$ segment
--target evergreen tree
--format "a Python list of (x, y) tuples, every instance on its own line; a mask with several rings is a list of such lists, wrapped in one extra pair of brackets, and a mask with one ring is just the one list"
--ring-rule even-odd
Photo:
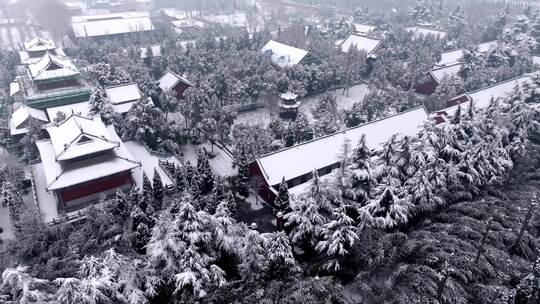
[(147, 206), (152, 204), (153, 198), (153, 190), (152, 185), (146, 173), (143, 173), (143, 181), (142, 196), (140, 200), (139, 201), (139, 206), (142, 210), (146, 210)]
[(324, 217), (319, 213), (319, 207), (316, 201), (311, 196), (298, 200), (292, 212), (285, 214), (284, 218), (285, 222), (285, 227), (289, 227), (290, 230), (289, 237), (292, 243), (304, 247), (315, 247), (317, 238), (320, 236), (322, 226), (325, 221)]
[(12, 182), (8, 181), (2, 182), (0, 195), (2, 202), (3, 206), (8, 206), (11, 217), (13, 221), (18, 221), (21, 213), (25, 206), (23, 202), (22, 197), (18, 190)]
[(99, 114), (101, 113), (104, 107), (107, 102), (107, 98), (104, 91), (100, 88), (94, 88), (90, 96), (89, 103), (90, 114), (94, 115)]
[(274, 203), (276, 208), (278, 212), (280, 211), (282, 212), (288, 209), (290, 200), (289, 195), (288, 187), (284, 176), (279, 186), (278, 195)]
[(317, 243), (315, 249), (320, 253), (327, 255), (327, 260), (323, 266), (324, 269), (336, 272), (343, 268), (343, 258), (349, 255), (349, 251), (358, 239), (354, 222), (345, 212), (344, 208), (338, 208), (333, 214), (333, 218), (329, 223), (324, 224), (322, 233), (323, 239)]
[(129, 216), (130, 212), (131, 204), (130, 206), (129, 197), (121, 190), (119, 188), (116, 192), (115, 197), (110, 200), (106, 206), (106, 208), (111, 215), (117, 216), (123, 219), (125, 219)]
[(540, 261), (537, 259), (534, 264), (532, 272), (523, 278), (517, 287), (515, 298), (515, 304), (531, 304), (540, 302)]
[(371, 152), (366, 143), (366, 139), (363, 133), (358, 144), (353, 151), (351, 158), (351, 163), (350, 168), (352, 172), (351, 179), (351, 183), (353, 190), (353, 195), (352, 199), (360, 203), (366, 202), (369, 198), (371, 189), (375, 183), (375, 177), (373, 176), (373, 172), (371, 160)]
[(206, 153), (199, 149), (197, 161), (197, 171), (199, 172), (201, 181), (200, 189), (203, 194), (210, 192), (213, 186), (214, 180), (214, 176), (212, 171), (210, 165), (207, 153)]
[(245, 149), (241, 149), (241, 150), (238, 161), (238, 174), (237, 178), (238, 184), (238, 193), (244, 196), (248, 196), (249, 194), (248, 184), (249, 182), (248, 161), (247, 156), (245, 152)]
[(379, 197), (373, 200), (360, 209), (367, 212), (370, 224), (376, 228), (385, 229), (392, 229), (396, 227), (407, 223), (410, 218), (410, 207), (409, 203), (395, 194), (395, 190), (391, 187), (387, 186)]
[(244, 244), (242, 248), (242, 255), (241, 259), (242, 261), (239, 266), (240, 272), (244, 278), (256, 278), (261, 276), (267, 271), (268, 263), (264, 246), (264, 241), (260, 234), (256, 230), (250, 229), (244, 239)]
[(238, 217), (237, 210), (237, 206), (235, 197), (232, 191), (229, 191), (227, 194), (226, 198), (225, 202), (226, 201), (229, 212), (230, 210), (231, 216), (232, 218), (237, 219)]
[(298, 266), (293, 254), (289, 239), (285, 233), (281, 231), (272, 233), (265, 236), (267, 245), (266, 252), (268, 252), (268, 256), (269, 268), (268, 273), (273, 278), (283, 278), (298, 271)]
[(159, 175), (158, 171), (154, 168), (153, 185), (153, 199), (154, 205), (156, 210), (161, 210), (163, 206), (162, 206), (164, 194), (164, 190), (160, 175)]
[(213, 224), (212, 227), (212, 238), (214, 241), (215, 247), (225, 254), (232, 255), (237, 257), (241, 256), (239, 250), (240, 246), (239, 241), (236, 235), (237, 229), (235, 225), (236, 224), (235, 220), (231, 217), (231, 213), (227, 201), (222, 201), (224, 202), (219, 203), (216, 209), (216, 211), (212, 219)]

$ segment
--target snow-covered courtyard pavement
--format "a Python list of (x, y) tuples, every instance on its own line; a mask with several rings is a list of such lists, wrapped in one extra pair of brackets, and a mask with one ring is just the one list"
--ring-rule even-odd
[(59, 217), (56, 199), (53, 193), (46, 191), (47, 186), (45, 174), (42, 162), (35, 164), (31, 165), (31, 169), (34, 177), (34, 181), (36, 189), (36, 195), (37, 197), (39, 210), (42, 220), (46, 223), (52, 222), (54, 219)]
[[(343, 93), (343, 89), (337, 89), (328, 92), (335, 95), (337, 100), (337, 106), (339, 110), (350, 109), (355, 102), (360, 101), (370, 92), (367, 84), (359, 84), (350, 88), (348, 97)], [(235, 124), (239, 124), (241, 123), (250, 125), (259, 124), (268, 125), (271, 120), (272, 113), (272, 109), (266, 107), (262, 107), (255, 110), (243, 112), (238, 114)], [(305, 115), (309, 121), (313, 121), (313, 117), (311, 111), (314, 108), (325, 93), (306, 97), (301, 99), (302, 102), (299, 108), (299, 112)]]
[(154, 169), (156, 169), (161, 178), (163, 185), (173, 185), (174, 183), (159, 165), (158, 163), (160, 159), (175, 163), (180, 165), (179, 160), (172, 156), (168, 157), (161, 158), (157, 156), (150, 153), (143, 145), (136, 141), (129, 141), (124, 143), (124, 144), (130, 152), (134, 159), (141, 162), (142, 166), (133, 170), (133, 177), (138, 188), (142, 188), (143, 172), (147, 175), (150, 180), (152, 180), (154, 175)]
[[(216, 145), (214, 145), (214, 154), (217, 155), (213, 158), (209, 159), (210, 166), (214, 172), (224, 177), (236, 175), (237, 169), (232, 167), (233, 158), (225, 151), (220, 148)], [(213, 151), (209, 143), (203, 143), (205, 144), (197, 145), (190, 144), (186, 145), (181, 145), (180, 148), (181, 152), (183, 153), (184, 161), (190, 161), (191, 165), (196, 166), (197, 162), (197, 154), (199, 149), (204, 147), (208, 152)]]
[(1, 203), (0, 205), (0, 227), (2, 227), (3, 231), (0, 235), (0, 239), (2, 240), (13, 239), (15, 238), (14, 228), (11, 222), (9, 214), (9, 208), (6, 206), (5, 208)]

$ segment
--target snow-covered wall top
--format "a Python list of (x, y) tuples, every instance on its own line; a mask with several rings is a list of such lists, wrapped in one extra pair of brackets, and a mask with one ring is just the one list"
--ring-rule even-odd
[(340, 150), (345, 140), (350, 140), (354, 147), (364, 133), (366, 136), (366, 144), (371, 149), (378, 149), (380, 145), (389, 140), (392, 135), (399, 134), (412, 136), (417, 134), (420, 130), (422, 125), (428, 118), (428, 114), (424, 107), (420, 107), (408, 111), (339, 132), (260, 157), (257, 161), (262, 170), (269, 185), (275, 185), (280, 183), (283, 177), (287, 180), (310, 173), (315, 169), (320, 169), (339, 162), (339, 158)]

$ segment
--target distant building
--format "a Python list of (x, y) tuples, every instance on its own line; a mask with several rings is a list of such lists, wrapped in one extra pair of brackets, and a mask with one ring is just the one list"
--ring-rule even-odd
[[(455, 49), (457, 50), (446, 51), (441, 54), (441, 60), (435, 63), (434, 67), (441, 67), (448, 66), (463, 62), (463, 58), (466, 50), (464, 49)], [(497, 41), (491, 41), (482, 43), (477, 46), (477, 52), (483, 54), (489, 51), (497, 45)]]
[(184, 94), (187, 89), (194, 85), (190, 81), (185, 78), (178, 75), (169, 70), (160, 78), (159, 82), (159, 86), (162, 91), (172, 90), (176, 92), (178, 98), (184, 99)]
[(309, 51), (304, 50), (297, 48), (272, 40), (270, 40), (262, 49), (262, 54), (270, 54), (272, 62), (276, 65), (283, 68), (292, 66), (303, 63), (309, 63), (312, 58), (309, 54)]
[(349, 51), (351, 47), (356, 48), (357, 50), (366, 52), (368, 57), (374, 56), (374, 54), (381, 44), (382, 40), (355, 33), (351, 33), (345, 40), (339, 42), (340, 49), (345, 53)]
[(446, 76), (460, 78), (459, 73), (464, 63), (458, 62), (448, 66), (438, 67), (433, 69), (429, 71), (428, 77), (428, 81), (424, 83), (420, 84), (415, 87), (415, 92), (425, 95), (430, 95), (434, 93), (436, 89), (441, 83), (442, 79)]
[(13, 136), (23, 135), (23, 134), (27, 133), (27, 126), (29, 119), (33, 118), (43, 123), (48, 123), (49, 121), (45, 112), (42, 110), (32, 108), (25, 105), (22, 105), (12, 113), (9, 124), (10, 130), (10, 135)]
[(75, 16), (71, 18), (71, 30), (74, 38), (80, 39), (83, 38), (116, 37), (120, 37), (137, 33), (144, 33), (153, 31), (154, 27), (148, 12), (126, 12), (122, 13), (118, 13), (97, 15)]
[[(144, 97), (136, 83), (127, 84), (112, 86), (105, 88), (105, 92), (109, 100), (113, 107), (116, 112), (122, 114), (126, 113), (130, 110), (134, 103)], [(153, 107), (153, 103), (150, 97), (145, 97), (148, 101)]]
[(84, 101), (88, 101), (90, 94), (90, 89), (86, 84), (82, 77), (78, 67), (68, 58), (47, 53), (36, 62), (26, 65), (26, 75), (20, 77), (16, 79), (23, 96), (23, 100), (25, 104), (33, 108), (42, 109), (80, 102)]
[(432, 116), (438, 124), (439, 123), (449, 120), (453, 117), (459, 106), (463, 109), (467, 109), (472, 101), (474, 107), (478, 109), (486, 109), (490, 104), (492, 99), (502, 99), (509, 96), (517, 85), (521, 86), (532, 81), (532, 76), (528, 74), (520, 77), (501, 82), (488, 87), (458, 95), (446, 102), (447, 108), (435, 112)]
[(313, 170), (317, 170), (320, 177), (339, 167), (340, 162), (339, 155), (341, 147), (345, 140), (349, 140), (353, 146), (357, 144), (362, 135), (366, 135), (366, 145), (373, 150), (377, 149), (395, 134), (414, 136), (420, 131), (423, 124), (428, 118), (428, 114), (423, 107), (414, 109), (348, 129), (287, 148), (279, 151), (263, 155), (250, 163), (249, 170), (251, 177), (261, 180), (264, 184), (259, 193), (268, 202), (273, 203), (277, 195), (279, 185), (284, 177), (289, 188), (305, 183), (311, 179)]
[(47, 53), (58, 56), (66, 56), (62, 48), (57, 47), (55, 43), (51, 40), (45, 39), (39, 36), (23, 44), (24, 49), (19, 52), (22, 64), (30, 64), (35, 63), (38, 61)]
[(298, 113), (298, 109), (301, 103), (302, 102), (298, 100), (298, 94), (296, 94), (291, 92), (288, 92), (280, 94), (280, 103), (279, 101), (278, 106), (280, 109), (280, 115), (282, 118), (291, 119), (295, 120)]
[(440, 39), (444, 39), (447, 37), (448, 33), (445, 31), (426, 27), (422, 26), (416, 26), (412, 27), (406, 28), (407, 31), (413, 33), (413, 38), (417, 39), (417, 38), (429, 36), (430, 35)]
[(377, 27), (376, 26), (364, 24), (355, 23), (353, 24), (355, 33), (363, 35), (367, 35), (376, 30)]
[(38, 141), (36, 144), (39, 151), (46, 181), (46, 191), (54, 193), (58, 210), (67, 212), (82, 208), (98, 201), (101, 195), (108, 196), (113, 195), (117, 189), (127, 190), (131, 188), (134, 183), (132, 179), (131, 170), (139, 167), (140, 163), (133, 160), (129, 152), (116, 135), (110, 134), (114, 129), (106, 128), (99, 115), (89, 118), (73, 114), (57, 126), (52, 126), (46, 129), (50, 136), (50, 140)]

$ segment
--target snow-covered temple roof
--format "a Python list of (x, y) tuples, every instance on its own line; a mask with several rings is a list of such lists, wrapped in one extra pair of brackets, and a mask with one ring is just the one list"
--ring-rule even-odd
[(382, 41), (379, 39), (373, 38), (358, 34), (350, 34), (340, 45), (342, 52), (348, 52), (351, 46), (356, 47), (360, 51), (365, 51), (369, 55), (375, 51), (380, 45)]
[[(154, 45), (150, 46), (151, 53), (152, 52), (150, 57), (160, 57), (161, 55), (161, 46), (159, 45)], [(140, 50), (140, 58), (142, 59), (146, 59), (148, 56), (148, 48), (146, 47), (141, 47)]]
[(129, 84), (125, 84), (113, 86), (105, 88), (105, 91), (109, 100), (113, 104), (120, 104), (133, 101), (139, 100), (142, 96), (138, 86), (136, 83), (131, 83)]
[(362, 135), (366, 134), (366, 144), (371, 149), (378, 149), (380, 145), (389, 140), (392, 135), (397, 134), (408, 135), (412, 136), (417, 134), (423, 124), (428, 118), (428, 114), (423, 106), (414, 109), (348, 129), (279, 151), (261, 156), (256, 160), (263, 174), (269, 185), (275, 185), (280, 183), (283, 177), (287, 180), (310, 173), (315, 169), (320, 169), (338, 163), (340, 150), (345, 140), (350, 140), (353, 147), (357, 144)]
[(48, 80), (58, 78), (71, 77), (80, 74), (78, 68), (74, 65), (72, 61), (68, 59), (64, 59), (54, 55), (47, 53), (36, 63), (28, 64), (28, 68), (31, 76), (33, 80)]
[(99, 115), (89, 118), (75, 114), (71, 114), (67, 119), (58, 125), (47, 128), (55, 154), (55, 160), (60, 161), (73, 159), (113, 149), (119, 146), (118, 142), (111, 140), (106, 128)]
[(355, 23), (353, 24), (355, 32), (359, 33), (366, 34), (376, 29), (376, 26), (375, 26), (364, 24)]
[(431, 70), (430, 73), (433, 77), (438, 83), (446, 76), (450, 76), (459, 77), (458, 73), (463, 65), (463, 63), (457, 63), (452, 65), (436, 68)]
[(71, 22), (71, 27), (76, 38), (89, 37), (93, 37), (137, 32), (150, 31), (154, 29), (154, 27), (148, 12), (126, 12), (122, 13), (97, 15), (79, 16), (72, 17)]
[(454, 50), (441, 53), (441, 60), (434, 65), (439, 67), (453, 65), (460, 62), (462, 59), (464, 55), (465, 51), (464, 49), (456, 49), (458, 50)]
[[(498, 83), (492, 86), (484, 88), (478, 90), (463, 94), (454, 98), (457, 99), (462, 96), (467, 96), (467, 101), (460, 104), (461, 108), (468, 108), (471, 101), (473, 102), (474, 107), (478, 109), (482, 109), (487, 108), (490, 104), (492, 98), (495, 99), (504, 98), (508, 96), (513, 90), (517, 85), (522, 85), (526, 83), (531, 81), (531, 75), (526, 75), (506, 81)], [(436, 112), (444, 115), (445, 114), (448, 116), (453, 116), (457, 110), (459, 105), (456, 105)]]
[[(38, 141), (36, 144), (40, 153), (46, 179), (48, 191), (57, 190), (109, 176), (130, 170), (140, 166), (139, 162), (134, 161), (132, 156), (122, 142), (118, 141), (119, 144), (112, 150), (112, 152), (89, 158), (80, 161), (64, 163), (56, 162), (55, 157), (56, 153), (52, 141)], [(112, 126), (106, 128), (103, 126), (109, 137), (115, 139), (119, 139)]]
[(58, 112), (60, 112), (64, 113), (65, 117), (69, 117), (72, 113), (74, 113), (80, 116), (85, 116), (85, 117), (89, 116), (90, 109), (89, 105), (89, 101), (84, 101), (86, 102), (83, 102), (48, 108), (46, 109), (47, 113), (47, 114), (51, 120), (52, 121), (56, 117)]
[(418, 38), (422, 36), (432, 35), (438, 37), (438, 38), (443, 39), (447, 36), (447, 32), (445, 31), (439, 30), (423, 27), (417, 26), (413, 26), (415, 27), (410, 27), (406, 29), (407, 31), (412, 32), (415, 38)]
[(482, 43), (478, 45), (478, 52), (483, 53), (484, 53), (488, 52), (491, 48), (496, 46), (498, 42), (496, 41), (498, 40), (492, 40), (494, 41), (490, 41)]
[(285, 44), (270, 40), (262, 49), (262, 53), (271, 52), (271, 58), (273, 63), (283, 68), (293, 66), (299, 63), (308, 53), (308, 51), (293, 47)]
[(45, 39), (41, 37), (37, 37), (25, 43), (24, 44), (24, 49), (31, 52), (38, 51), (54, 50), (56, 47), (55, 43), (51, 40)]
[(175, 87), (179, 82), (182, 82), (190, 86), (194, 85), (193, 84), (185, 78), (178, 75), (169, 70), (160, 78), (159, 83), (159, 87), (164, 91), (168, 90)]
[(13, 112), (10, 119), (10, 135), (16, 135), (23, 134), (27, 132), (27, 130), (24, 124), (30, 117), (32, 117), (42, 122), (47, 123), (49, 122), (46, 115), (44, 111), (23, 105)]

